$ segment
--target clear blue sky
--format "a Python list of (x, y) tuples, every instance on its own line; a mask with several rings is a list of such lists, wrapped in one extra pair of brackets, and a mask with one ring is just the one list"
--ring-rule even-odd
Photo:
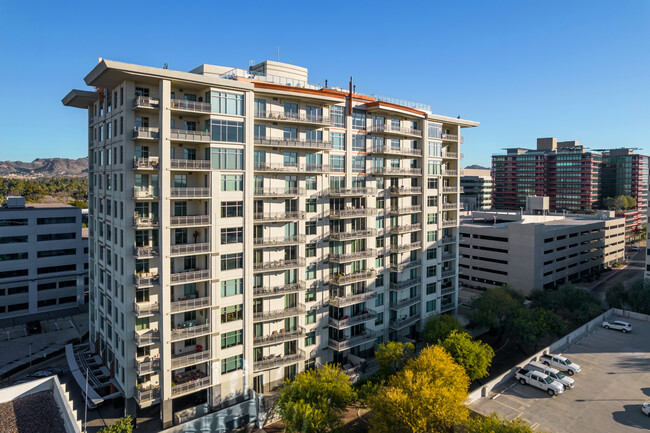
[(577, 140), (591, 148), (633, 146), (649, 154), (648, 134), (650, 109), (650, 2), (633, 0), (605, 1), (447, 1), (397, 2), (327, 1), (323, 2), (189, 1), (32, 2), (0, 1), (0, 160), (32, 160), (38, 157), (77, 157), (86, 156), (86, 116), (81, 110), (63, 107), (60, 100), (72, 88), (86, 88), (82, 78), (95, 66), (98, 57), (160, 67), (167, 61), (171, 69), (188, 70), (204, 62), (246, 68), (250, 60), (275, 59), (278, 44), (281, 60), (310, 68), (310, 80), (344, 87), (352, 74), (358, 91), (429, 103), (435, 113), (479, 121), (481, 126), (465, 131), (464, 164), (490, 164), (490, 155), (507, 146), (534, 147), (536, 138), (554, 136), (561, 140)]

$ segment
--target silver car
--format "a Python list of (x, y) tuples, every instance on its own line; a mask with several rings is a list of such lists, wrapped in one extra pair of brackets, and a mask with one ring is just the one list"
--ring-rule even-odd
[(630, 332), (632, 331), (632, 327), (629, 323), (621, 321), (606, 321), (601, 325), (606, 329), (610, 329), (619, 330), (624, 333)]

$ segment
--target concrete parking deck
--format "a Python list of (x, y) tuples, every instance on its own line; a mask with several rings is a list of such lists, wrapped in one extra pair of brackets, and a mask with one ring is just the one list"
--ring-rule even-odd
[(509, 419), (518, 417), (528, 421), (532, 427), (557, 433), (624, 433), (650, 429), (650, 417), (640, 412), (643, 401), (650, 401), (650, 322), (614, 316), (611, 320), (621, 319), (632, 324), (633, 332), (629, 334), (597, 327), (563, 352), (569, 359), (582, 367), (582, 372), (572, 377), (576, 380), (575, 388), (554, 397), (549, 396), (541, 390), (516, 382), (514, 378), (504, 382), (490, 392), (488, 397), (479, 399), (471, 405), (472, 409), (483, 414), (495, 412)]

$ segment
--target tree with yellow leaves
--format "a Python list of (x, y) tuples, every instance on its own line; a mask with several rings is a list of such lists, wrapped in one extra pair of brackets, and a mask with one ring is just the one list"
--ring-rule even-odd
[(372, 412), (372, 431), (378, 433), (403, 433), (442, 432), (450, 430), (453, 426), (462, 424), (467, 420), (468, 411), (463, 404), (468, 392), (469, 379), (463, 367), (454, 362), (453, 358), (440, 346), (431, 346), (424, 349), (417, 358), (409, 360), (404, 369), (392, 376), (387, 385), (369, 398), (368, 404)]

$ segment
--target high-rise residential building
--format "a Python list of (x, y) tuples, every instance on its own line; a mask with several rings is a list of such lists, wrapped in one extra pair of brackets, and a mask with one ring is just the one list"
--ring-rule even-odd
[(517, 148), (507, 149), (505, 154), (492, 156), (493, 196), (492, 203), (495, 209), (522, 210), (525, 206), (526, 197), (530, 195), (548, 196), (550, 200), (550, 211), (591, 212), (603, 208), (603, 200), (607, 197), (618, 195), (629, 195), (638, 201), (636, 207), (618, 214), (626, 217), (626, 239), (638, 238), (647, 214), (648, 194), (648, 157), (634, 154), (632, 149), (618, 149), (593, 152), (574, 141), (558, 142), (556, 138), (539, 138), (537, 142), (537, 148), (533, 150)]
[(81, 209), (75, 207), (58, 204), (25, 204), (25, 197), (8, 197), (6, 202), (0, 209), (0, 319), (9, 318), (72, 308), (84, 303), (84, 289), (88, 282), (88, 240), (82, 237)]
[(460, 280), (463, 287), (486, 289), (508, 285), (528, 296), (535, 290), (549, 289), (580, 280), (624, 260), (625, 250), (625, 220), (615, 216), (613, 211), (598, 211), (596, 215), (578, 214), (549, 214), (548, 209), (548, 197), (529, 197), (526, 212), (476, 211), (461, 220), (460, 233)]
[(142, 408), (159, 404), (163, 427), (204, 414), (221, 417), (223, 410), (257, 395), (270, 393), (285, 379), (328, 362), (338, 362), (350, 374), (360, 370), (378, 342), (414, 337), (427, 316), (456, 309), (457, 293), (460, 129), (479, 125), (475, 122), (436, 115), (425, 105), (358, 94), (352, 90), (309, 84), (307, 68), (267, 60), (246, 70), (204, 64), (188, 73), (103, 60), (84, 79), (95, 91), (74, 90), (63, 99), (64, 105), (88, 109), (90, 234), (90, 346), (105, 359), (126, 397)]
[(470, 211), (474, 210), (487, 209), (491, 208), (492, 202), (492, 181), (490, 169), (460, 169), (460, 182), (461, 190), (460, 199), (464, 209)]

